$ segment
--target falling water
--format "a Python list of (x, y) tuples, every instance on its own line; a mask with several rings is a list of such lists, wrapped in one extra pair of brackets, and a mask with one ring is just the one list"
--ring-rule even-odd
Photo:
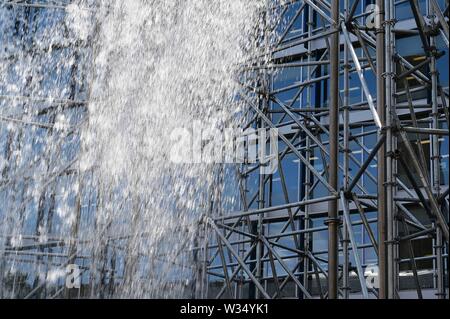
[[(40, 56), (21, 48), (22, 43), (5, 33), (1, 36), (2, 56), (0, 66), (2, 133), (2, 149), (11, 150), (0, 157), (2, 234), (0, 255), (3, 286), (9, 280), (19, 281), (18, 273), (26, 271), (30, 274), (24, 281), (39, 294), (41, 288), (51, 290), (64, 273), (50, 265), (74, 263), (81, 265), (83, 282), (90, 286), (89, 297), (187, 297), (198, 275), (196, 264), (201, 257), (193, 252), (207, 236), (203, 231), (203, 217), (220, 209), (211, 199), (229, 207), (237, 205), (235, 194), (223, 192), (224, 166), (205, 163), (176, 164), (171, 159), (174, 131), (184, 127), (191, 133), (193, 123), (200, 123), (210, 129), (237, 126), (242, 109), (235, 96), (237, 88), (236, 73), (240, 61), (246, 61), (257, 52), (257, 20), (265, 0), (167, 0), (93, 1), (85, 0), (72, 3), (64, 10), (48, 9), (37, 18), (46, 30), (29, 39), (29, 35), (15, 34), (25, 43), (31, 40), (34, 50), (44, 51)], [(35, 242), (52, 242), (53, 246), (39, 246), (41, 254), (24, 264), (17, 248)], [(25, 9), (0, 7), (0, 29), (14, 30), (14, 19)], [(80, 50), (62, 50), (55, 60), (54, 50), (62, 45)], [(64, 263), (56, 253), (69, 255)], [(4, 58), (11, 52), (18, 52), (15, 58)], [(60, 15), (60, 23), (52, 24), (53, 18)], [(67, 103), (74, 106), (72, 111), (65, 110)], [(69, 169), (78, 174), (61, 174)], [(42, 115), (51, 106), (54, 112)], [(5, 288), (3, 294), (15, 294)], [(85, 104), (84, 111), (75, 107)]]
[[(98, 227), (114, 234), (132, 235), (126, 245), (124, 280), (120, 293), (126, 296), (140, 297), (180, 293), (181, 289), (160, 289), (166, 284), (173, 284), (181, 278), (189, 278), (191, 261), (180, 255), (180, 251), (192, 249), (200, 220), (208, 208), (208, 195), (212, 187), (219, 187), (214, 183), (217, 172), (213, 165), (195, 164), (176, 165), (169, 160), (173, 142), (170, 134), (179, 127), (188, 127), (195, 121), (216, 126), (233, 119), (232, 99), (235, 83), (232, 76), (236, 63), (245, 57), (244, 36), (251, 26), (248, 17), (255, 13), (257, 1), (206, 1), (118, 1), (101, 6), (99, 30), (97, 36), (98, 51), (95, 58), (95, 73), (89, 107), (89, 127), (83, 136), (87, 152), (82, 161), (83, 169), (99, 164), (98, 183), (104, 198), (107, 193), (108, 201), (99, 206)], [(180, 267), (169, 267), (170, 263), (178, 263)], [(101, 234), (95, 242), (103, 242)], [(142, 281), (141, 274), (150, 276)], [(102, 248), (93, 246), (94, 251)]]

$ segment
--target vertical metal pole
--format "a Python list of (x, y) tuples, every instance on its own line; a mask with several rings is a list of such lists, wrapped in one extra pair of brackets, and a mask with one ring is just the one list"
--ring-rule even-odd
[[(378, 204), (378, 239), (379, 273), (379, 299), (386, 299), (386, 210), (386, 190), (385, 186), (386, 176), (386, 147), (382, 146), (378, 152), (377, 156)], [(376, 3), (376, 30), (376, 67), (377, 75), (377, 109), (380, 120), (383, 126), (385, 126), (386, 118), (385, 109), (386, 105), (385, 90), (385, 80), (384, 76), (385, 70), (385, 52), (384, 11), (384, 0), (377, 0)], [(377, 138), (380, 138), (380, 131)]]
[(446, 299), (445, 276), (445, 271), (443, 255), (444, 244), (443, 239), (442, 232), (439, 226), (437, 226), (436, 235), (435, 247), (436, 263), (436, 269), (437, 275), (436, 273), (437, 285), (437, 295), (439, 299)]
[[(347, 190), (350, 183), (349, 176), (349, 153), (351, 152), (349, 140), (350, 136), (349, 101), (350, 60), (348, 44), (345, 41), (344, 46), (344, 96), (343, 100), (344, 128), (344, 157), (343, 161), (344, 175), (344, 188)], [(350, 291), (349, 282), (349, 238), (348, 227), (352, 227), (345, 222), (344, 221), (342, 246), (343, 248), (343, 288), (344, 298), (348, 300)], [(349, 10), (349, 0), (345, 0), (345, 19), (348, 20)], [(343, 201), (345, 209), (349, 210), (349, 200), (345, 197)]]
[[(256, 278), (259, 282), (262, 277), (262, 261), (261, 261), (263, 254), (263, 244), (259, 238), (264, 235), (263, 230), (263, 214), (259, 214), (258, 218), (257, 227), (258, 243), (256, 249), (256, 257), (257, 261), (256, 266)], [(264, 198), (265, 182), (264, 184), (265, 175), (260, 172), (259, 181), (259, 191), (258, 206), (260, 210), (265, 206), (264, 202)], [(255, 294), (255, 298), (258, 299), (260, 298), (260, 292), (257, 288)], [(261, 119), (260, 127), (263, 129), (264, 127), (264, 123)]]
[[(305, 200), (309, 200), (309, 194), (311, 183), (311, 175), (308, 169), (304, 169), (305, 177), (304, 179), (305, 183), (304, 190), (305, 188)], [(304, 259), (304, 282), (303, 284), (306, 290), (308, 290), (309, 286), (308, 274), (310, 262), (309, 263), (309, 258), (305, 256)], [(310, 206), (306, 205), (304, 209), (305, 210), (304, 227), (306, 231), (311, 227), (310, 222), (311, 224), (310, 211)], [(306, 253), (310, 251), (311, 248), (310, 245), (311, 236), (310, 236), (309, 232), (306, 232), (304, 238), (304, 249)], [(306, 136), (306, 158), (309, 162), (311, 158), (311, 149), (310, 151), (311, 143), (310, 138)]]
[[(330, 44), (330, 74), (329, 127), (330, 152), (329, 171), (329, 185), (337, 191), (338, 186), (338, 174), (339, 116), (339, 57), (340, 51), (339, 42), (339, 32), (332, 33)], [(328, 233), (329, 237), (328, 242), (328, 295), (329, 299), (338, 299), (338, 228), (339, 224), (338, 207), (338, 199), (329, 201), (328, 212)], [(332, 28), (339, 30), (339, 0), (331, 1), (331, 11), (333, 22)]]
[(209, 288), (208, 279), (207, 269), (208, 265), (208, 256), (209, 258), (208, 251), (208, 241), (209, 227), (207, 223), (205, 223), (204, 228), (204, 236), (203, 241), (204, 239), (203, 248), (204, 246), (203, 253), (204, 253), (203, 257), (202, 278), (203, 292), (202, 299), (207, 299), (208, 297), (208, 292)]
[[(350, 262), (349, 255), (349, 245), (350, 241), (349, 236), (349, 228), (353, 226), (348, 225), (346, 220), (344, 220), (343, 229), (342, 227), (343, 235), (342, 243), (343, 255), (343, 281), (342, 286), (344, 299), (349, 299), (349, 294), (351, 289), (349, 279), (349, 270), (350, 272), (349, 266)], [(344, 209), (348, 211), (349, 209), (349, 201), (346, 199), (343, 200)]]
[[(264, 246), (262, 242), (259, 238), (264, 235), (263, 214), (259, 214), (258, 219), (257, 230), (258, 238), (258, 242), (256, 250), (256, 257), (257, 261), (256, 268), (256, 278), (259, 282), (263, 276), (263, 270), (262, 261)], [(263, 19), (264, 23), (264, 37), (265, 49), (267, 56), (269, 53), (269, 45), (268, 18), (270, 5), (270, 1), (267, 1)], [(265, 193), (265, 176), (260, 169), (259, 182), (259, 192), (258, 205), (259, 209), (265, 208), (265, 201), (264, 203)], [(268, 78), (267, 70), (263, 70), (263, 88), (264, 92), (269, 92)], [(262, 102), (261, 104), (263, 113), (266, 112), (269, 106), (269, 102), (267, 98), (268, 94), (262, 98)], [(265, 125), (264, 120), (260, 119), (259, 127), (261, 130), (265, 130)], [(258, 299), (260, 298), (260, 291), (256, 290), (255, 294), (255, 298)], [(267, 141), (259, 141), (259, 143), (264, 143)], [(264, 146), (258, 145), (259, 148)], [(258, 160), (261, 161), (262, 157)]]
[[(386, 25), (385, 32), (385, 46), (386, 80), (385, 84), (386, 92), (386, 141), (386, 152), (388, 157), (386, 157), (386, 186), (385, 190), (386, 194), (385, 198), (386, 212), (386, 229), (387, 233), (386, 238), (388, 243), (386, 248), (387, 252), (386, 266), (387, 268), (386, 278), (387, 282), (387, 297), (393, 300), (396, 296), (396, 276), (394, 270), (396, 266), (394, 240), (395, 236), (394, 199), (394, 188), (393, 184), (394, 160), (393, 156), (394, 146), (394, 139), (391, 127), (393, 118), (392, 115), (394, 105), (393, 102), (395, 69), (393, 63), (394, 44), (395, 38), (392, 31), (394, 20), (394, 0), (386, 0), (385, 5), (385, 21)], [(381, 240), (379, 246), (383, 246)]]
[[(443, 243), (442, 232), (439, 225), (435, 224), (437, 228), (436, 233), (435, 247), (436, 263), (435, 262), (436, 267), (437, 295), (439, 299), (445, 299), (446, 293), (444, 280), (443, 249)], [(430, 58), (430, 72), (432, 83), (431, 91), (432, 107), (432, 129), (439, 129), (438, 95), (438, 71), (436, 65), (436, 51), (432, 51)], [(431, 136), (432, 140), (432, 182), (434, 195), (438, 197), (440, 193), (440, 164), (441, 156), (440, 158), (439, 136), (435, 134)], [(434, 36), (430, 36), (430, 47), (433, 48), (436, 44), (436, 40)], [(429, 14), (432, 15), (438, 11), (433, 8), (429, 7)]]
[[(305, 200), (310, 199), (309, 195), (311, 184), (311, 173), (306, 167), (304, 170), (305, 176), (304, 180), (305, 184), (304, 187)], [(308, 30), (308, 37), (312, 37), (313, 23), (313, 12), (311, 8), (308, 8), (307, 14), (308, 15), (304, 14), (304, 19), (306, 19), (307, 26)], [(310, 264), (309, 259), (305, 255), (304, 260), (304, 281), (303, 285), (307, 291), (309, 287), (308, 273)], [(308, 43), (308, 53), (307, 59), (308, 63), (306, 75), (306, 81), (310, 81), (311, 77), (311, 68), (310, 64), (312, 60), (312, 56), (311, 43)], [(305, 213), (304, 223), (306, 231), (311, 226), (310, 211), (310, 206), (306, 205), (304, 209)], [(306, 135), (306, 152), (305, 157), (308, 163), (311, 161), (311, 142), (310, 137)], [(312, 108), (312, 91), (311, 86), (306, 87), (307, 103), (306, 108)], [(306, 232), (304, 238), (304, 248), (305, 252), (309, 252), (310, 248), (310, 243), (311, 237), (309, 233), (310, 232)]]

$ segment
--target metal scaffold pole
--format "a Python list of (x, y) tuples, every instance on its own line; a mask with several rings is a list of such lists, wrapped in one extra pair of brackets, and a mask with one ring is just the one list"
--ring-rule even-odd
[(386, 80), (385, 84), (386, 92), (386, 181), (386, 197), (385, 197), (386, 213), (385, 217), (386, 219), (386, 244), (379, 242), (380, 246), (386, 245), (386, 291), (388, 299), (394, 299), (396, 296), (396, 288), (394, 270), (396, 266), (395, 257), (394, 211), (393, 184), (393, 170), (394, 158), (393, 154), (395, 149), (393, 146), (394, 140), (392, 133), (393, 118), (394, 108), (393, 104), (394, 84), (393, 80), (395, 75), (393, 68), (394, 46), (394, 42), (392, 28), (395, 21), (393, 17), (394, 10), (392, 0), (386, 0), (385, 5), (386, 10), (385, 13), (385, 36), (386, 50), (385, 54), (386, 64), (385, 74)]
[[(343, 150), (343, 154), (344, 184), (343, 186), (346, 191), (350, 184), (350, 179), (351, 177), (349, 173), (350, 167), (350, 117), (350, 100), (349, 102), (350, 94), (350, 69), (351, 67), (350, 62), (349, 47), (347, 43), (344, 43), (344, 62), (344, 76), (343, 80), (344, 84), (343, 95), (343, 103), (342, 107), (343, 113), (343, 133), (344, 137)], [(343, 272), (342, 287), (344, 299), (348, 299), (350, 295), (350, 272), (349, 265), (350, 261), (349, 250), (349, 231), (348, 227), (352, 227), (344, 222), (342, 230), (343, 264), (342, 268)], [(348, 20), (350, 14), (349, 10), (350, 8), (348, 0), (345, 0), (345, 19)], [(346, 196), (344, 199), (344, 205), (343, 209), (349, 210), (350, 201)]]
[[(384, 144), (377, 153), (377, 163), (378, 197), (377, 201), (378, 205), (378, 258), (379, 280), (379, 287), (378, 296), (381, 300), (386, 298), (386, 218), (386, 161), (386, 147)], [(377, 93), (377, 111), (383, 126), (386, 127), (386, 101), (385, 78), (385, 23), (384, 19), (385, 11), (385, 0), (376, 0), (376, 19), (375, 23), (376, 33), (376, 59)], [(381, 131), (377, 138), (381, 138)]]
[[(329, 57), (330, 61), (330, 72), (329, 129), (329, 147), (330, 151), (329, 168), (329, 174), (328, 181), (331, 188), (335, 190), (338, 189), (339, 144), (339, 92), (340, 38), (339, 34), (340, 22), (340, 1), (331, 1), (331, 11), (332, 27), (334, 32), (331, 36)], [(338, 242), (338, 229), (340, 222), (339, 216), (338, 199), (332, 199), (328, 205), (328, 256), (328, 295), (329, 299), (338, 299), (338, 269), (339, 265)], [(334, 195), (331, 191), (329, 195)]]

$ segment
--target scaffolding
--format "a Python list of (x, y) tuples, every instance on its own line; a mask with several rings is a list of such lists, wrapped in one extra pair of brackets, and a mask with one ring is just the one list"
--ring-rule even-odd
[[(241, 97), (248, 106), (246, 128), (264, 129), (275, 128), (279, 130), (278, 174), (269, 175), (258, 171), (266, 162), (243, 164), (239, 170), (242, 211), (213, 214), (207, 219), (208, 226), (215, 234), (207, 251), (206, 276), (204, 280), (210, 282), (209, 298), (351, 298), (401, 298), (405, 262), (409, 266), (414, 298), (424, 298), (424, 289), (431, 287), (433, 298), (448, 298), (448, 180), (442, 180), (441, 169), (444, 159), (440, 142), (448, 138), (448, 84), (441, 85), (437, 64), (440, 59), (448, 62), (448, 2), (426, 1), (345, 1), (303, 0), (271, 5), (262, 15), (266, 16), (265, 41), (261, 41), (261, 55), (248, 62), (243, 69)], [(420, 47), (421, 52), (412, 64), (397, 46), (400, 38), (414, 36), (421, 41), (410, 45)], [(425, 257), (433, 260), (434, 286), (425, 287), (418, 262)], [(413, 244), (416, 238), (431, 238), (432, 252), (427, 256), (418, 256)], [(396, 9), (403, 5), (412, 13), (407, 22), (396, 19)], [(364, 264), (362, 255), (369, 247), (375, 255), (372, 265)], [(323, 252), (316, 249), (319, 238), (327, 238), (327, 247)], [(362, 244), (355, 230), (362, 226), (367, 242)], [(426, 219), (417, 217), (417, 208), (425, 212)], [(298, 171), (289, 166), (291, 162), (299, 162)], [(322, 225), (312, 222), (319, 217), (325, 218)], [(370, 276), (375, 273), (376, 284), (372, 285)], [(285, 70), (292, 70), (290, 76), (282, 77)], [(369, 148), (363, 140), (372, 140)], [(278, 14), (276, 22), (268, 19)], [(326, 231), (328, 236), (317, 236)]]
[[(340, 0), (288, 0), (268, 3), (261, 16), (260, 54), (241, 66), (239, 100), (247, 105), (243, 127), (259, 130), (279, 129), (278, 171), (273, 174), (260, 173), (266, 162), (238, 165), (237, 170), (241, 211), (225, 212), (213, 203), (204, 219), (200, 243), (206, 237), (207, 243), (194, 249), (197, 279), (191, 296), (198, 298), (368, 298), (391, 299), (402, 298), (406, 277), (411, 279), (414, 298), (424, 298), (427, 290), (437, 298), (448, 299), (449, 181), (440, 171), (449, 161), (442, 156), (449, 136), (448, 83), (442, 84), (440, 74), (442, 65), (448, 67), (448, 1)], [(50, 24), (58, 22), (70, 1), (2, 1), (0, 9), (17, 16), (13, 24), (17, 43), (0, 34), (0, 43), (16, 43), (0, 52), (1, 60), (26, 62), (40, 68), (32, 73), (54, 72), (53, 89), (61, 91), (60, 97), (48, 99), (42, 88), (42, 78), (21, 77), (18, 88), (1, 86), (0, 105), (12, 113), (0, 112), (3, 161), (0, 188), (2, 215), (13, 219), (4, 222), (0, 236), (0, 297), (43, 298), (112, 297), (119, 268), (114, 261), (117, 251), (109, 242), (122, 239), (106, 238), (100, 256), (88, 254), (87, 243), (78, 237), (80, 228), (95, 223), (95, 208), (100, 199), (94, 184), (90, 184), (89, 171), (80, 175), (79, 151), (79, 133), (88, 116), (90, 62), (93, 53), (92, 40), (57, 43), (47, 38), (37, 40), (32, 27), (44, 19)], [(46, 286), (35, 273), (32, 284), (25, 274), (29, 264), (38, 265), (46, 278), (52, 266), (80, 265), (84, 285), (78, 290), (67, 289), (63, 284)], [(43, 236), (52, 233), (52, 222), (59, 211), (58, 189), (78, 185), (63, 202), (73, 208), (73, 223), (56, 238)], [(414, 36), (421, 52), (412, 58), (403, 55), (399, 40)], [(30, 158), (17, 158), (24, 139), (34, 135), (39, 147), (26, 153)], [(417, 239), (430, 241), (430, 254), (417, 256)], [(395, 13), (399, 6), (406, 7), (412, 17), (399, 21)], [(431, 263), (431, 285), (427, 282), (420, 263)], [(35, 208), (30, 203), (34, 191), (40, 192), (40, 199)], [(56, 60), (72, 61), (66, 64), (54, 64)], [(368, 254), (374, 255), (370, 263), (366, 262)], [(12, 267), (18, 271), (4, 273)], [(44, 139), (52, 148), (41, 144)]]

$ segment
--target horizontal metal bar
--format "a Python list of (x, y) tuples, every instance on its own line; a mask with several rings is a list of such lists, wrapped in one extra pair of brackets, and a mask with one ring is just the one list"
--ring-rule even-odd
[(402, 241), (406, 241), (420, 237), (434, 233), (436, 230), (435, 228), (431, 228), (429, 229), (423, 230), (409, 235), (398, 238), (396, 241), (400, 242)]
[(432, 135), (449, 136), (449, 130), (447, 129), (435, 129), (429, 128), (411, 127), (402, 127), (401, 129), (409, 133), (429, 134)]
[(327, 196), (319, 198), (306, 200), (298, 202), (264, 208), (245, 211), (238, 213), (234, 213), (225, 216), (215, 217), (214, 220), (219, 221), (227, 220), (232, 219), (238, 218), (244, 216), (258, 215), (290, 208), (318, 203), (325, 202), (338, 198), (338, 196)]

